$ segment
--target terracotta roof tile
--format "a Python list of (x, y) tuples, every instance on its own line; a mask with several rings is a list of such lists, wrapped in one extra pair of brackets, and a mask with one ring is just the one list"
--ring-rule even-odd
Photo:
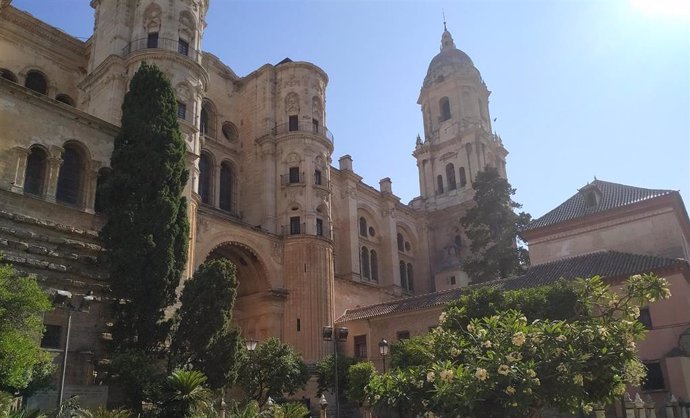
[[(584, 187), (574, 195), (557, 207), (529, 224), (524, 230), (531, 230), (583, 217), (594, 213), (598, 213), (633, 204), (642, 201), (673, 193), (673, 190), (648, 189), (630, 186), (599, 180), (595, 180)], [(597, 203), (588, 207), (585, 200), (585, 191), (591, 189), (599, 192), (599, 198)]]
[[(636, 274), (645, 273), (677, 265), (687, 264), (686, 260), (647, 255), (642, 255), (612, 251), (602, 251), (560, 260), (531, 267), (525, 274), (512, 279), (495, 281), (487, 283), (474, 285), (469, 287), (490, 286), (495, 286), (508, 290), (533, 287), (552, 283), (562, 278), (568, 280), (580, 277), (590, 277), (596, 275), (610, 278), (617, 277), (625, 277)], [(458, 298), (468, 288), (465, 287), (411, 297), (409, 298), (346, 310), (344, 314), (335, 321), (339, 323), (360, 319), (364, 319), (399, 313), (421, 310), (443, 305)]]

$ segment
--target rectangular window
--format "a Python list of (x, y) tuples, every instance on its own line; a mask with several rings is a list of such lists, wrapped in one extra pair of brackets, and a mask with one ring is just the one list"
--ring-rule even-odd
[(186, 119), (186, 104), (182, 103), (183, 102), (178, 102), (177, 115), (178, 118), (182, 119)]
[(642, 390), (646, 391), (665, 390), (664, 378), (660, 362), (643, 362), (647, 369), (647, 375), (646, 379), (642, 382)]
[(450, 276), (449, 279), (449, 283), (450, 285), (454, 285), (456, 284), (456, 280), (455, 276)]
[(298, 131), (299, 129), (298, 116), (296, 115), (290, 115), (289, 118), (289, 131)]
[(158, 48), (158, 41), (159, 35), (156, 31), (155, 33), (149, 33), (147, 39), (147, 48)]
[(650, 313), (649, 308), (641, 308), (640, 310), (640, 314), (637, 320), (644, 325), (647, 330), (648, 328), (648, 330), (653, 328), (652, 319)]
[(186, 41), (182, 39), (179, 39), (178, 44), (178, 53), (187, 56), (189, 51), (189, 43)]
[(321, 236), (323, 236), (324, 235), (323, 230), (323, 220), (317, 218), (316, 221), (316, 235)]
[(293, 184), (296, 183), (300, 183), (300, 176), (299, 167), (290, 167), (289, 170), (289, 183)]
[(60, 346), (62, 330), (62, 327), (57, 325), (45, 325), (45, 330), (42, 337), (41, 342), (41, 347), (46, 348), (58, 349), (61, 348)]
[(367, 350), (366, 335), (354, 336), (354, 357), (357, 359), (367, 359)]
[(300, 318), (297, 318), (297, 324), (296, 322), (297, 330), (299, 333), (301, 330), (301, 323)]
[(319, 185), (323, 184), (322, 183), (322, 174), (320, 170), (315, 170), (314, 175), (314, 184)]
[(410, 339), (410, 335), (409, 331), (399, 331), (396, 333), (398, 341), (403, 340)]
[(315, 133), (319, 133), (319, 121), (316, 119), (312, 119), (313, 131)]
[(290, 234), (293, 235), (299, 234), (301, 233), (300, 222), (300, 217), (290, 217)]

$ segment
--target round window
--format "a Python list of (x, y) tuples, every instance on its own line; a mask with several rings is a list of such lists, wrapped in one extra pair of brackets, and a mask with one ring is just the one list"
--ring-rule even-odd
[(222, 133), (226, 140), (231, 141), (236, 141), (238, 138), (238, 132), (236, 126), (232, 123), (227, 121), (223, 124), (222, 129)]
[(374, 235), (375, 237), (375, 229), (373, 227), (369, 227), (368, 229), (369, 235), (373, 237)]

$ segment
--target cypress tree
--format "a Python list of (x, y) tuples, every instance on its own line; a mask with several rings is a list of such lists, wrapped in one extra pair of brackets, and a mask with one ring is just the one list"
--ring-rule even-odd
[(115, 345), (121, 349), (132, 348), (147, 350), (155, 349), (169, 334), (169, 321), (164, 321), (165, 309), (175, 301), (175, 291), (186, 262), (189, 228), (187, 216), (187, 201), (181, 194), (189, 176), (185, 161), (186, 148), (179, 129), (177, 118), (177, 101), (169, 80), (156, 66), (143, 63), (132, 79), (122, 107), (121, 129), (115, 140), (111, 163), (112, 172), (104, 187), (104, 211), (109, 219), (101, 232), (101, 237), (108, 252), (111, 288), (115, 297), (126, 302), (115, 305), (115, 326), (113, 334)]
[(531, 216), (524, 212), (517, 214), (513, 211), (522, 207), (510, 197), (515, 194), (515, 190), (505, 178), (501, 177), (495, 168), (487, 166), (483, 171), (479, 172), (473, 182), (474, 196), (475, 205), (467, 211), (461, 222), (465, 229), (465, 233), (471, 242), (470, 247), (472, 255), (465, 260), (463, 268), (473, 282), (483, 282), (491, 280), (506, 278), (519, 273), (530, 264), (527, 250), (516, 245), (519, 231), (530, 222)]

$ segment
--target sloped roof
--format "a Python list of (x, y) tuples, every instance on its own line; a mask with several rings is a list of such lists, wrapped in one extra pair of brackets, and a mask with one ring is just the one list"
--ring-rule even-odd
[[(585, 186), (574, 195), (557, 207), (529, 224), (524, 230), (532, 230), (586, 216), (595, 213), (603, 212), (669, 194), (675, 192), (671, 190), (647, 189), (599, 180), (595, 180)], [(597, 205), (587, 206), (585, 199), (585, 190), (595, 190), (598, 194)]]
[[(534, 287), (551, 283), (561, 279), (571, 280), (580, 277), (590, 277), (596, 275), (610, 278), (617, 277), (626, 277), (631, 275), (644, 273), (679, 265), (688, 264), (685, 260), (646, 255), (642, 255), (612, 251), (600, 251), (543, 264), (531, 267), (524, 275), (512, 279), (500, 280), (471, 286), (469, 287), (494, 286), (507, 290)], [(366, 319), (386, 315), (421, 310), (443, 305), (456, 299), (469, 288), (465, 287), (421, 295), (399, 300), (346, 310), (344, 314), (335, 321), (343, 322), (361, 319)]]

